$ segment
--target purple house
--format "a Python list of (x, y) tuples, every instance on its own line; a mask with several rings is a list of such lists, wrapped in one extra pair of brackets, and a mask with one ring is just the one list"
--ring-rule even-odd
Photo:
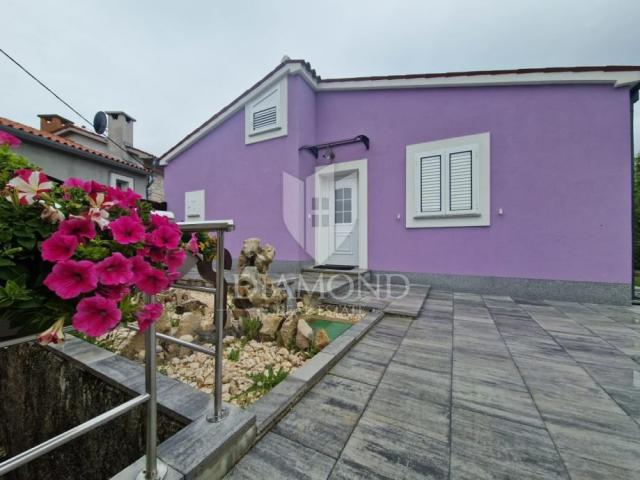
[(640, 83), (640, 67), (619, 66), (485, 71), (376, 77), (321, 79), (306, 61), (286, 59), (269, 74), (165, 153), (160, 160), (166, 167), (165, 187), (168, 204), (179, 220), (233, 218), (238, 225), (226, 244), (236, 256), (245, 237), (256, 236), (276, 247), (279, 270), (294, 271), (313, 264), (354, 267), (375, 272), (400, 272), (414, 281), (442, 288), (526, 297), (617, 303), (629, 303), (632, 291), (632, 108)]

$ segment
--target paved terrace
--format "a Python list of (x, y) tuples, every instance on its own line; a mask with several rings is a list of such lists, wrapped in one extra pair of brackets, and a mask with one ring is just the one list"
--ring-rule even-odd
[(535, 303), (500, 297), (432, 291), (417, 319), (387, 315), (230, 471), (229, 479), (409, 479), (418, 478), (483, 479), (640, 479), (640, 365), (640, 312), (631, 308), (555, 302)]

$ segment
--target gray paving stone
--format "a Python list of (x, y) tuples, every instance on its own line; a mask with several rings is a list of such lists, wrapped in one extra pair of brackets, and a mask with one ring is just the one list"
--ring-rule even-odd
[(328, 374), (324, 379), (317, 384), (274, 428), (274, 432), (307, 447), (312, 448), (330, 457), (337, 458), (345, 444), (362, 413), (374, 387), (362, 383)]
[(474, 412), (454, 406), (452, 417), (451, 464), (451, 479), (467, 479), (471, 480), (494, 479), (537, 479), (544, 480), (569, 478), (562, 462), (546, 430), (542, 428), (535, 428), (501, 418)]
[(169, 465), (189, 478), (195, 478), (199, 475), (205, 478), (211, 475), (211, 471), (217, 471), (218, 476), (222, 475), (240, 458), (253, 442), (255, 438), (255, 419), (253, 415), (237, 407), (230, 405), (226, 405), (228, 416), (222, 421), (218, 423), (209, 423), (204, 416), (191, 423), (158, 446), (158, 455)]
[(451, 404), (448, 386), (451, 378), (447, 375), (442, 374), (429, 384), (413, 388), (408, 391), (404, 390), (395, 383), (381, 383), (372, 397), (367, 408), (369, 414), (384, 418), (388, 421), (404, 425), (405, 429), (420, 435), (427, 436), (444, 443), (448, 443)]
[[(331, 377), (369, 389), (366, 393), (331, 392), (340, 388), (316, 386), (299, 404), (305, 408), (292, 412), (274, 429), (291, 438), (276, 435), (277, 443), (266, 436), (234, 471), (235, 478), (307, 478), (301, 472), (321, 478), (350, 479), (458, 478), (543, 479), (621, 479), (640, 478), (640, 386), (640, 321), (640, 309), (590, 305), (568, 302), (544, 302), (432, 290), (414, 319), (388, 314), (372, 329), (357, 325), (350, 336), (363, 338), (333, 368)], [(312, 363), (299, 380), (320, 378), (325, 371)], [(293, 465), (282, 466), (278, 456), (301, 451)], [(318, 456), (319, 469), (298, 466), (297, 461)], [(411, 290), (402, 312), (414, 309), (417, 295)], [(351, 418), (343, 412), (358, 412)]]
[(453, 408), (462, 407), (477, 412), (495, 416), (538, 428), (544, 428), (544, 424), (526, 387), (522, 384), (498, 382), (485, 382), (458, 376), (454, 372), (453, 383)]
[(329, 478), (331, 480), (390, 480), (390, 477), (383, 476), (360, 464), (342, 459), (340, 459), (335, 465), (333, 470)]
[(324, 480), (328, 477), (334, 464), (335, 460), (322, 454), (315, 450), (303, 446), (293, 441), (274, 433), (268, 433), (234, 468), (226, 478), (234, 480), (278, 479), (287, 480)]
[(393, 331), (388, 328), (381, 329), (377, 326), (371, 329), (360, 341), (360, 343), (364, 343), (376, 347), (391, 349), (396, 350), (403, 338), (403, 333), (397, 331)]
[(447, 443), (440, 442), (428, 436), (417, 434), (405, 428), (406, 421), (398, 422), (391, 421), (387, 418), (371, 414), (367, 411), (362, 417), (352, 434), (342, 454), (340, 459), (352, 465), (357, 465), (375, 472), (379, 475), (393, 479), (446, 479), (448, 475), (449, 449)]
[(391, 350), (363, 344), (356, 344), (349, 352), (338, 364), (331, 369), (330, 373), (374, 386), (378, 384), (394, 352)]

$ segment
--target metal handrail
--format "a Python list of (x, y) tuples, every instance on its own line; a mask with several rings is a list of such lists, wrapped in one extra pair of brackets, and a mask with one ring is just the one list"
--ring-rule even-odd
[(15, 469), (20, 467), (33, 460), (106, 423), (146, 402), (150, 399), (150, 395), (146, 393), (140, 395), (81, 424), (27, 450), (15, 456), (4, 462), (0, 463), (0, 476), (6, 474)]
[(214, 401), (214, 410), (211, 415), (207, 415), (206, 420), (213, 423), (221, 421), (226, 417), (227, 413), (223, 407), (222, 396), (222, 368), (223, 360), (222, 356), (223, 348), (223, 340), (224, 296), (225, 292), (224, 283), (224, 233), (232, 231), (236, 228), (233, 220), (220, 220), (216, 221), (208, 221), (180, 222), (177, 224), (183, 232), (208, 232), (215, 231), (217, 236), (216, 249), (216, 286), (214, 294), (215, 301), (214, 318), (215, 331), (216, 335), (215, 342), (215, 356), (214, 389), (213, 393)]
[[(0, 463), (0, 476), (10, 472), (34, 460), (80, 436), (114, 419), (140, 405), (147, 403), (147, 441), (146, 448), (147, 468), (139, 474), (138, 479), (162, 479), (167, 470), (167, 466), (157, 460), (157, 396), (155, 380), (155, 326), (153, 323), (145, 333), (145, 370), (146, 392), (83, 423)], [(37, 340), (37, 335), (31, 335), (0, 343), (0, 346), (5, 347), (31, 342)], [(62, 329), (66, 332), (74, 330), (71, 325)], [(153, 350), (148, 349), (149, 345), (153, 345)], [(153, 371), (153, 376), (149, 373)]]
[[(156, 337), (162, 340), (177, 344), (186, 348), (202, 353), (212, 356), (215, 356), (215, 350), (210, 349), (200, 345), (190, 342), (181, 339), (176, 337), (156, 332)], [(126, 324), (125, 327), (131, 330), (135, 331), (140, 332), (140, 328), (134, 325), (130, 324)]]
[(180, 289), (196, 291), (208, 293), (214, 293), (215, 295), (216, 289), (217, 288), (192, 285), (188, 285), (180, 283), (177, 283), (173, 285), (174, 288), (178, 288)]
[[(191, 289), (215, 294), (214, 322), (216, 329), (216, 351), (171, 336), (156, 332), (156, 326), (153, 322), (145, 332), (145, 388), (146, 392), (83, 423), (0, 463), (0, 476), (12, 471), (64, 444), (128, 412), (138, 406), (147, 403), (146, 438), (146, 468), (138, 474), (137, 480), (163, 479), (169, 467), (158, 459), (157, 437), (158, 433), (158, 405), (156, 375), (156, 337), (160, 338), (206, 354), (215, 356), (215, 375), (214, 408), (213, 414), (206, 417), (208, 422), (218, 422), (226, 417), (226, 412), (222, 407), (222, 353), (224, 306), (224, 288), (191, 287)], [(233, 220), (202, 221), (177, 223), (183, 232), (205, 232), (216, 231), (218, 238), (216, 253), (217, 259), (216, 286), (224, 286), (224, 232), (231, 232), (235, 227)], [(39, 335), (31, 335), (0, 342), (0, 348), (35, 341)], [(63, 328), (65, 332), (74, 329), (70, 326)], [(152, 297), (146, 296), (147, 303), (153, 301)], [(139, 331), (139, 328), (127, 325), (130, 329)]]

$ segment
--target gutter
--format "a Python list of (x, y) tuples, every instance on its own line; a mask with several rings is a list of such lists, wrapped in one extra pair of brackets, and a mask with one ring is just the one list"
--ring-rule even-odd
[(58, 143), (42, 137), (25, 132), (21, 130), (5, 126), (2, 126), (1, 130), (5, 130), (19, 138), (31, 143), (33, 143), (55, 149), (77, 156), (128, 171), (140, 175), (149, 175), (146, 170), (132, 166), (81, 150)]

